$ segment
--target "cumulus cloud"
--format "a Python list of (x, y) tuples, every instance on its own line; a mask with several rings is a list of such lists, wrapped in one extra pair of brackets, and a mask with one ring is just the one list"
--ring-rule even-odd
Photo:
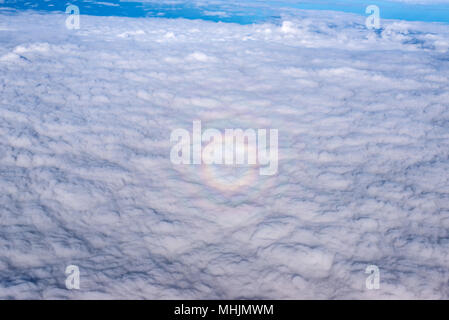
[[(0, 34), (0, 298), (449, 298), (449, 105), (449, 36), (446, 25), (389, 21), (379, 33), (365, 29), (363, 17), (340, 13), (286, 18), (281, 24), (267, 23), (246, 26), (201, 21), (82, 16), (80, 30), (65, 30), (65, 15), (22, 13), (1, 16)], [(219, 178), (226, 175), (219, 166), (212, 174), (197, 166), (177, 166), (170, 163), (170, 131), (179, 128), (190, 129), (194, 119), (211, 128), (273, 128), (279, 130), (279, 167), (277, 176), (257, 176), (237, 189), (223, 187)], [(70, 264), (78, 265), (81, 273), (80, 290), (66, 291), (64, 269)], [(365, 290), (365, 267), (374, 264), (381, 269), (381, 290)]]

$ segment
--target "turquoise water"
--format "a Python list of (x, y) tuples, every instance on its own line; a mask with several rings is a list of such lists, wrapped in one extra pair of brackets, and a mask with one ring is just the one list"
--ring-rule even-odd
[(238, 6), (233, 6), (225, 1), (219, 1), (212, 5), (195, 6), (195, 1), (186, 1), (175, 4), (152, 3), (112, 0), (101, 0), (97, 2), (92, 0), (55, 1), (43, 0), (34, 1), (20, 0), (4, 0), (2, 4), (0, 0), (0, 6), (12, 8), (19, 10), (58, 11), (64, 11), (68, 3), (76, 5), (80, 8), (81, 14), (104, 16), (153, 17), (199, 19), (213, 21), (232, 22), (242, 24), (249, 24), (267, 20), (278, 17), (283, 10), (290, 8), (310, 10), (326, 10), (355, 13), (365, 16), (365, 8), (369, 5), (377, 5), (380, 9), (381, 19), (396, 19), (414, 21), (449, 22), (449, 5), (416, 5), (385, 1), (369, 0), (365, 1), (355, 0), (339, 0), (335, 1), (321, 0), (312, 1), (308, 0), (295, 2), (242, 0), (238, 2)]

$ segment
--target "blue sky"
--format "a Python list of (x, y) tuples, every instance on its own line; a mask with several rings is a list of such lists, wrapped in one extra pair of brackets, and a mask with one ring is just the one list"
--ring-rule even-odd
[(292, 8), (314, 10), (328, 10), (348, 12), (364, 15), (365, 8), (369, 5), (378, 5), (381, 11), (381, 19), (396, 19), (414, 21), (449, 22), (449, 4), (444, 0), (428, 1), (422, 0), (423, 4), (417, 4), (405, 0), (387, 1), (371, 0), (367, 1), (353, 0), (341, 0), (337, 1), (319, 0), (313, 1), (309, 0), (301, 1), (290, 0), (268, 1), (253, 0), (247, 1), (213, 1), (214, 5), (209, 1), (179, 1), (175, 4), (167, 1), (154, 1), (138, 2), (114, 0), (103, 0), (99, 1), (89, 0), (74, 0), (69, 2), (41, 0), (31, 2), (24, 0), (5, 0), (3, 6), (15, 8), (20, 10), (29, 9), (48, 11), (64, 11), (68, 2), (79, 6), (82, 14), (106, 16), (129, 16), (133, 17), (160, 16), (171, 18), (201, 19), (214, 21), (233, 22), (244, 24), (267, 20), (278, 16), (281, 12)]

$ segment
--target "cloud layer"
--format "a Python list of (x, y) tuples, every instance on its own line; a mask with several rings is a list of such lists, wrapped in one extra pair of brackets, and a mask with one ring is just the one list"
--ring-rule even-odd
[[(247, 26), (199, 21), (81, 16), (81, 30), (65, 30), (65, 15), (14, 14), (1, 16), (0, 29), (0, 298), (430, 298), (449, 298), (449, 90), (449, 38), (447, 27), (435, 24), (390, 22), (378, 33), (366, 30), (363, 18), (345, 14), (304, 16), (284, 20), (282, 24), (262, 24)], [(227, 174), (221, 167), (210, 176), (197, 166), (174, 166), (170, 161), (170, 131), (177, 128), (189, 129), (196, 118), (211, 128), (273, 128), (279, 130), (279, 174), (272, 177), (259, 177), (237, 190), (223, 190), (216, 178)], [(81, 291), (66, 291), (64, 268), (73, 263), (81, 269)], [(370, 291), (365, 289), (365, 267), (374, 263), (381, 269), (381, 290)]]

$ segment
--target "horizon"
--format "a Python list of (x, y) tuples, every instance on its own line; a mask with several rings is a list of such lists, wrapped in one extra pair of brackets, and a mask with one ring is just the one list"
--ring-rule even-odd
[(34, 3), (24, 0), (18, 0), (10, 1), (6, 0), (0, 3), (0, 8), (11, 8), (19, 11), (30, 10), (41, 12), (65, 12), (66, 4), (72, 4), (78, 6), (82, 15), (105, 16), (138, 17), (165, 18), (174, 19), (180, 18), (189, 19), (198, 19), (217, 22), (226, 22), (242, 24), (249, 24), (269, 21), (280, 18), (282, 14), (293, 13), (297, 10), (314, 11), (331, 11), (357, 14), (364, 17), (366, 5), (376, 5), (382, 9), (382, 19), (412, 21), (449, 23), (449, 6), (443, 1), (432, 1), (427, 4), (398, 1), (388, 1), (374, 0), (370, 1), (348, 0), (341, 0), (334, 3), (325, 0), (311, 1), (272, 1), (262, 2), (255, 0), (236, 3), (229, 3), (217, 1), (210, 3), (206, 1), (201, 2), (195, 1), (161, 2), (108, 0), (102, 1), (78, 0), (67, 2), (56, 2), (41, 0)]

